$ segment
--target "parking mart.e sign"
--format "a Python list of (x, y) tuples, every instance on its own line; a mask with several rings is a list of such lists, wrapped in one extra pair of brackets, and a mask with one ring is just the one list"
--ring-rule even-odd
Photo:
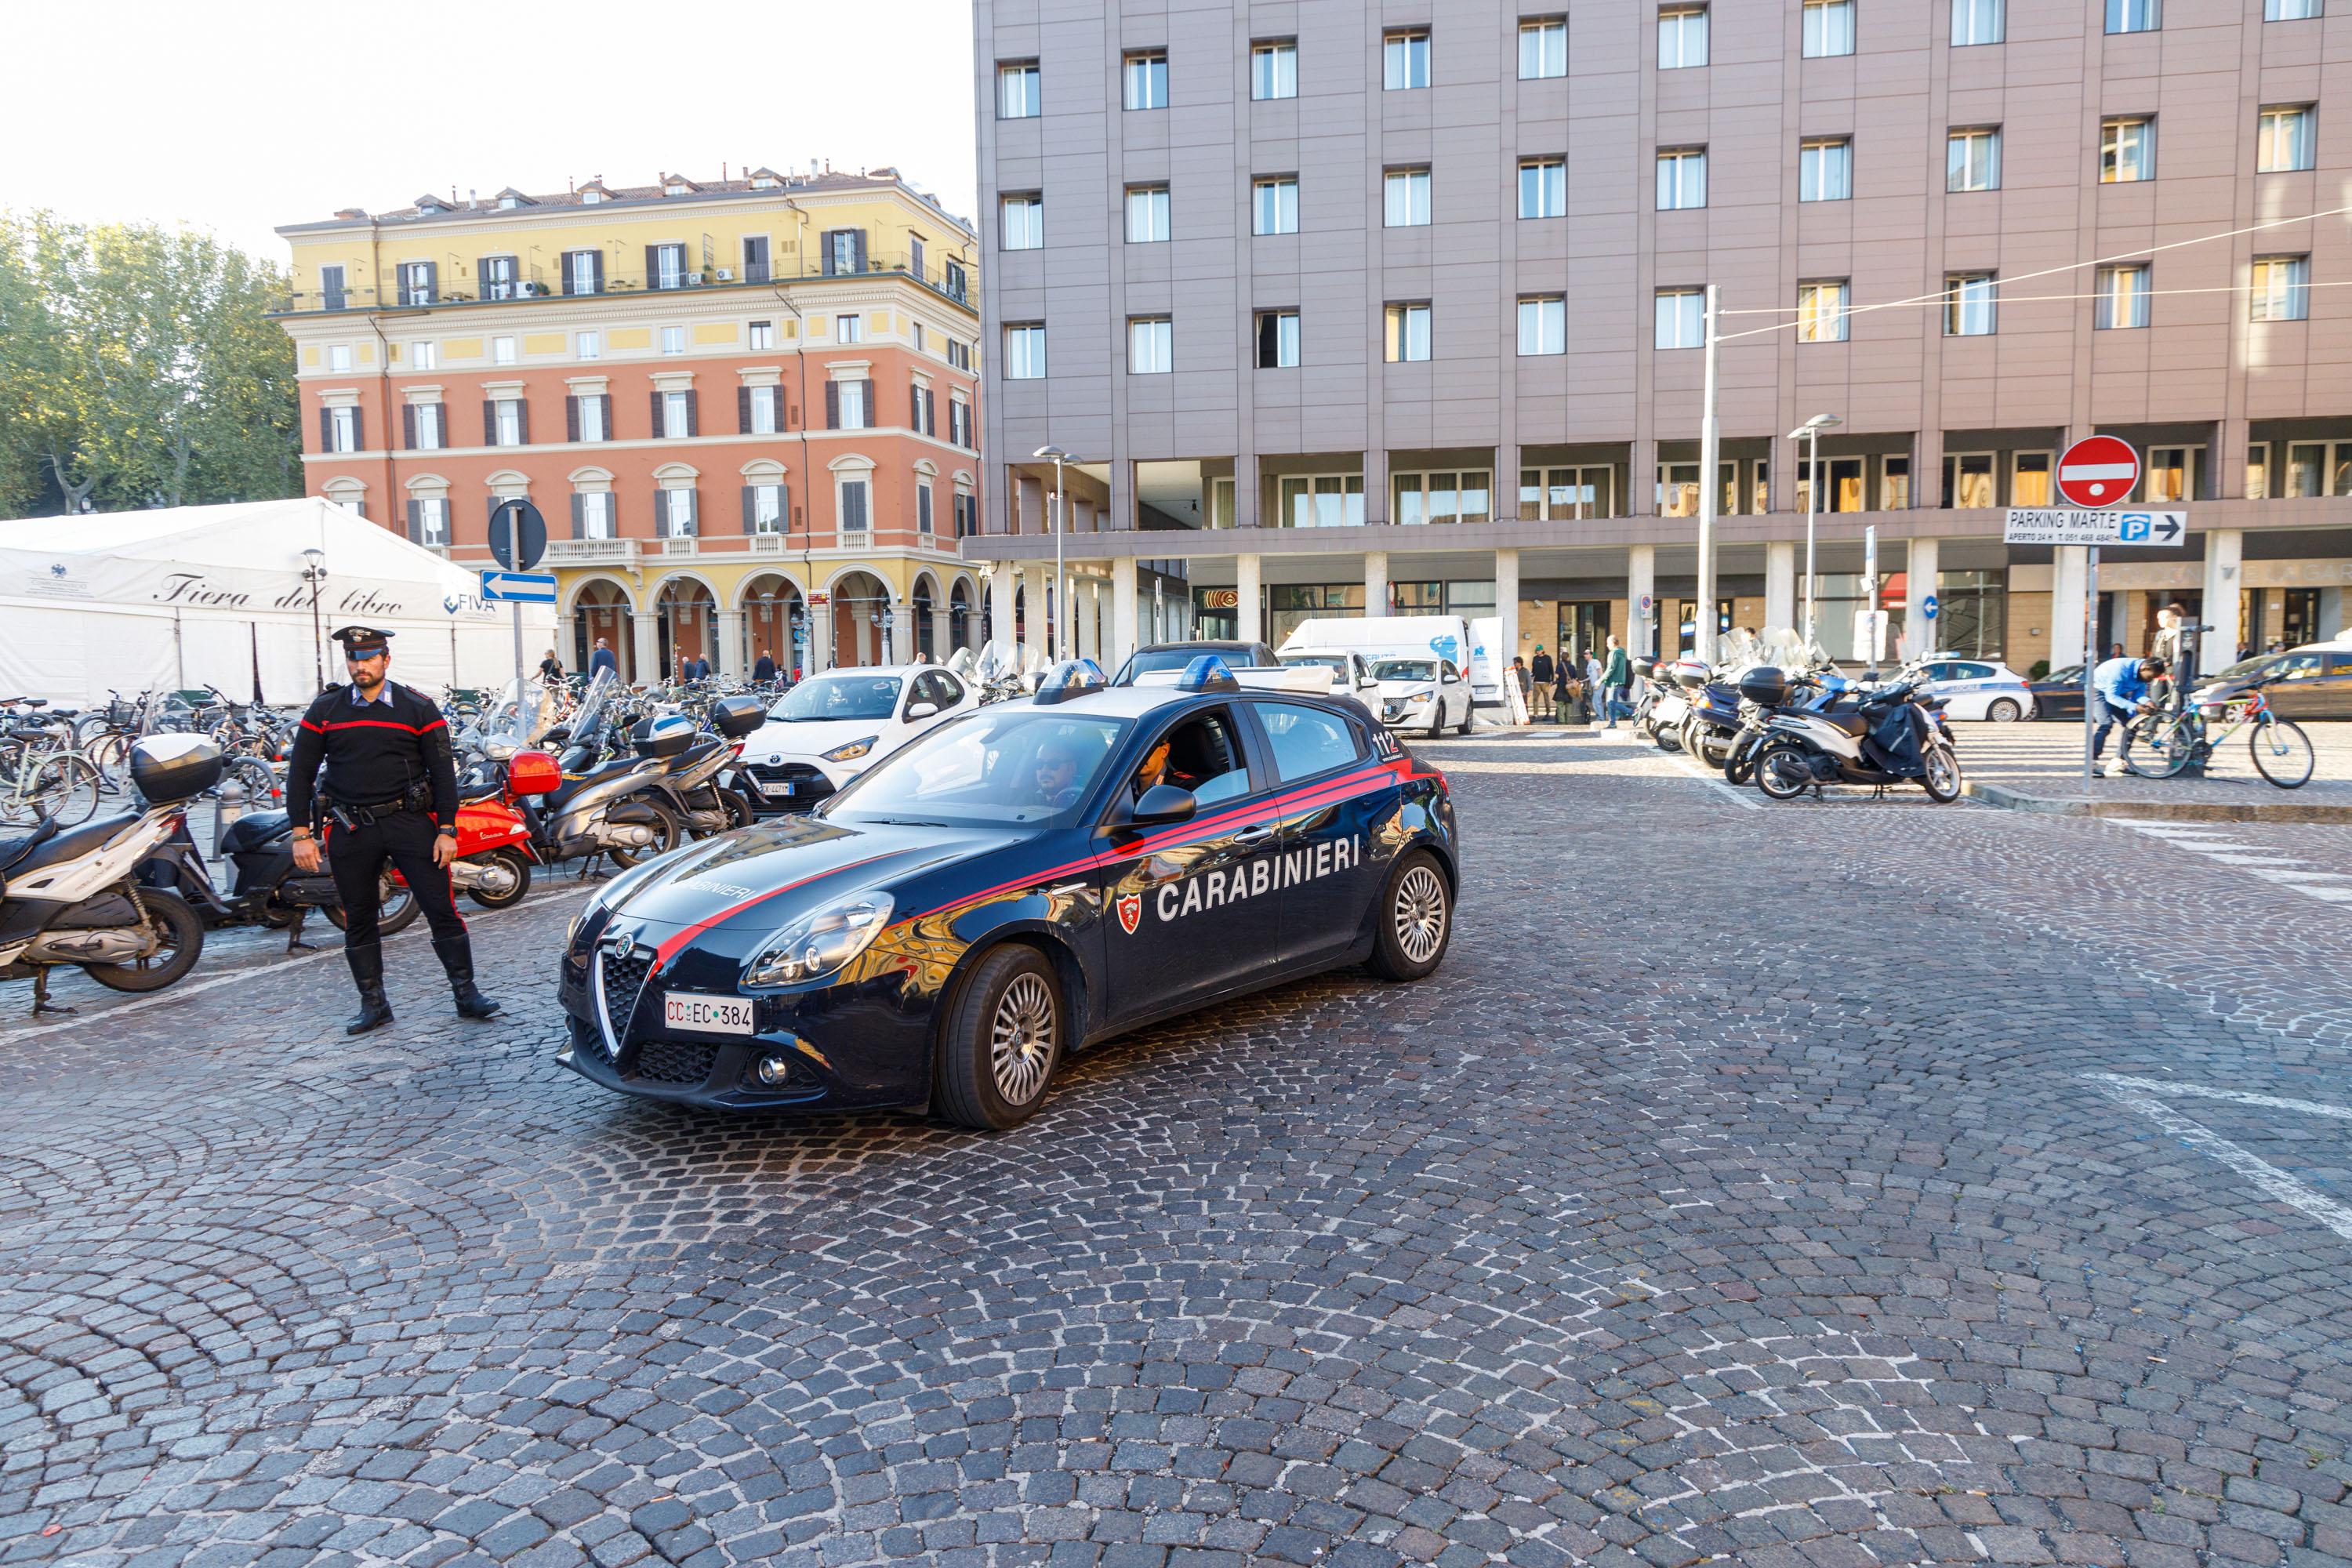
[(2006, 543), (2073, 546), (2179, 547), (2186, 542), (2188, 515), (2185, 510), (2155, 511), (2123, 510), (2019, 509), (2008, 509), (2003, 537)]

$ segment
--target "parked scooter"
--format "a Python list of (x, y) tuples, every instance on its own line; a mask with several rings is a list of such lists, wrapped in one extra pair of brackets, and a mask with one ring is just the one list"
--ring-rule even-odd
[[(302, 940), (309, 911), (319, 909), (339, 929), (347, 921), (331, 872), (302, 873), (294, 865), (290, 821), (283, 810), (243, 815), (222, 831), (218, 855), (236, 869), (228, 892), (221, 891), (183, 819), (138, 868), (141, 886), (174, 892), (194, 909), (206, 930), (254, 925), (288, 931), (287, 952), (311, 951), (315, 945)], [(381, 880), (380, 928), (386, 936), (404, 929), (417, 918), (420, 906), (389, 869)]]
[(98, 983), (126, 993), (156, 991), (185, 976), (201, 956), (205, 925), (189, 904), (173, 892), (140, 887), (136, 868), (183, 823), (186, 802), (219, 782), (225, 764), (220, 748), (204, 735), (184, 732), (141, 738), (131, 748), (129, 777), (147, 805), (62, 830), (54, 818), (45, 819), (30, 832), (0, 842), (0, 980), (33, 978), (35, 1014), (73, 1012), (47, 1001), (47, 974), (52, 967), (78, 964)]
[(721, 785), (719, 776), (738, 762), (744, 740), (766, 722), (766, 706), (752, 697), (731, 697), (713, 704), (709, 713), (714, 732), (698, 731), (692, 720), (680, 713), (643, 720), (630, 731), (632, 747), (640, 757), (661, 758), (666, 767), (649, 780), (646, 794), (660, 801), (689, 837), (710, 837), (750, 823), (754, 818), (751, 800)]
[(1787, 684), (1780, 669), (1762, 666), (1742, 678), (1743, 695), (1773, 711), (1766, 724), (1769, 733), (1755, 759), (1755, 780), (1767, 796), (1783, 801), (1831, 783), (1884, 786), (1916, 781), (1940, 805), (1957, 799), (1962, 788), (1961, 770), (1948, 731), (1918, 696), (1924, 674), (1810, 710), (1786, 708)]

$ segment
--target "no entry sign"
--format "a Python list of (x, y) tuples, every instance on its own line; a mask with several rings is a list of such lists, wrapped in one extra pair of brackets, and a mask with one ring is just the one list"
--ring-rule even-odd
[(2108, 508), (2120, 503), (2134, 490), (2141, 473), (2138, 455), (2128, 443), (2110, 436), (2094, 436), (2075, 442), (2062, 454), (2058, 464), (2057, 487), (2063, 499), (2081, 509)]

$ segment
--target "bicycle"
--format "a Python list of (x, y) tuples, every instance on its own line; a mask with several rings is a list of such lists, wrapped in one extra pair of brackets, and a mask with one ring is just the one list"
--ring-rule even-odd
[(101, 789), (99, 769), (72, 744), (71, 721), (77, 715), (68, 710), (45, 716), (37, 710), (47, 704), (36, 699), (16, 699), (8, 703), (5, 730), (0, 730), (0, 824), (23, 825), (50, 820), (61, 826), (75, 826), (88, 821), (97, 811)]
[(2297, 789), (2309, 781), (2315, 766), (2315, 750), (2301, 727), (2274, 714), (2257, 685), (2214, 707), (2225, 722), (2216, 733), (2205, 710), (2192, 705), (2176, 713), (2158, 713), (2140, 727), (2139, 741), (2153, 751), (2151, 761), (2137, 763), (2139, 771), (2158, 778), (2174, 777), (2194, 762), (2207, 763), (2229, 738), (2250, 725), (2249, 748), (2254, 765), (2266, 782), (2284, 789)]

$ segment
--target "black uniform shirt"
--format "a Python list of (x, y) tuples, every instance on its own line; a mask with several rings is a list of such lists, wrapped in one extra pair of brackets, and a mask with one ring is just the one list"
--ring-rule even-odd
[(287, 809), (296, 825), (309, 823), (320, 762), (326, 764), (324, 794), (331, 801), (369, 806), (394, 799), (417, 782), (430, 784), (432, 815), (439, 827), (455, 829), (457, 793), (448, 727), (435, 703), (412, 689), (386, 679), (373, 702), (362, 700), (355, 686), (336, 687), (320, 695), (306, 712), (296, 733), (287, 784)]

